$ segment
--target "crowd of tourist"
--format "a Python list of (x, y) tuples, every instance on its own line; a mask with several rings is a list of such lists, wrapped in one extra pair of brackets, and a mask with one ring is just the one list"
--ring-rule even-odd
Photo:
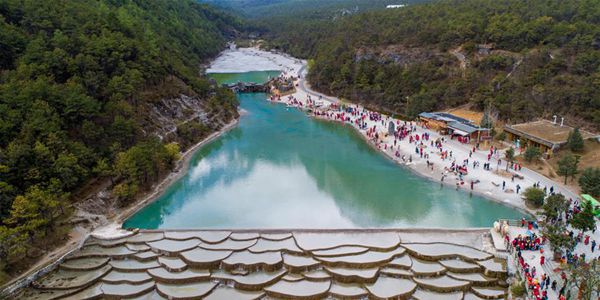
[[(310, 96), (306, 102), (299, 101), (290, 96), (287, 101), (288, 106), (295, 106), (310, 110), (314, 117), (341, 122), (353, 125), (363, 132), (366, 136), (377, 148), (390, 154), (406, 163), (412, 163), (414, 155), (425, 160), (427, 167), (433, 170), (434, 164), (430, 157), (432, 153), (437, 153), (442, 161), (448, 161), (448, 165), (442, 167), (441, 182), (450, 174), (454, 174), (457, 178), (456, 185), (457, 189), (465, 184), (465, 178), (469, 173), (469, 168), (477, 168), (483, 165), (483, 170), (492, 171), (491, 158), (497, 159), (496, 170), (501, 166), (500, 151), (494, 146), (489, 147), (488, 162), (473, 159), (473, 154), (480, 150), (478, 144), (469, 150), (469, 156), (460, 161), (454, 154), (452, 150), (444, 145), (449, 141), (444, 137), (432, 139), (425, 125), (418, 122), (400, 121), (356, 105), (340, 106), (332, 103), (329, 107), (316, 107)], [(413, 146), (414, 152), (408, 156), (400, 151), (399, 143), (407, 140)], [(521, 193), (521, 188), (520, 184), (515, 184), (514, 189), (506, 190), (506, 182), (502, 182), (502, 191)], [(477, 179), (470, 179), (470, 188), (474, 190), (474, 185), (481, 181)], [(517, 172), (521, 169), (521, 164), (514, 164), (510, 167)], [(389, 144), (383, 140), (390, 137), (394, 138)]]
[[(508, 235), (505, 235), (505, 241), (512, 253), (516, 253), (517, 263), (517, 267), (525, 280), (526, 284), (527, 290), (532, 298), (537, 300), (544, 299), (548, 299), (548, 289), (551, 289), (559, 299), (569, 299), (570, 291), (567, 285), (567, 276), (564, 270), (555, 269), (548, 264), (544, 250), (547, 241), (545, 235), (538, 236), (537, 232), (538, 226), (535, 221), (527, 221), (523, 218), (520, 223), (522, 230), (526, 230), (526, 234), (519, 234), (510, 241)], [(563, 233), (575, 242), (575, 246), (571, 249), (565, 249), (562, 255), (557, 259), (557, 263), (562, 266), (571, 266), (576, 269), (579, 265), (592, 259), (598, 260), (598, 256), (588, 259), (585, 252), (577, 253), (573, 250), (579, 246), (584, 245), (583, 249), (589, 249), (593, 256), (596, 246), (596, 242), (591, 236), (580, 231), (578, 233), (573, 229), (568, 229)], [(569, 199), (568, 203), (568, 207), (555, 218), (545, 220), (550, 224), (554, 224), (558, 222), (566, 222), (582, 210), (578, 201)], [(538, 274), (535, 266), (530, 266), (535, 262), (530, 259), (526, 261), (525, 252), (527, 257), (537, 257), (540, 266), (559, 276), (561, 283), (551, 279), (551, 275), (544, 273)], [(592, 237), (596, 229), (594, 228), (591, 233)], [(535, 253), (535, 256), (528, 255)], [(560, 288), (556, 286), (560, 284)]]
[[(314, 117), (351, 124), (358, 129), (379, 149), (408, 164), (413, 162), (414, 155), (426, 163), (428, 169), (434, 170), (434, 162), (429, 155), (437, 155), (442, 164), (437, 168), (442, 170), (441, 181), (452, 175), (457, 179), (456, 185), (457, 189), (465, 183), (465, 176), (469, 175), (470, 170), (480, 168), (485, 171), (496, 172), (502, 167), (510, 170), (510, 183), (506, 180), (496, 183), (492, 181), (493, 185), (505, 192), (519, 194), (523, 188), (514, 179), (524, 179), (521, 172), (523, 167), (520, 163), (501, 160), (502, 151), (493, 145), (487, 150), (481, 150), (478, 143), (468, 150), (468, 157), (461, 157), (452, 151), (452, 147), (446, 144), (450, 141), (444, 136), (432, 139), (426, 126), (417, 122), (400, 121), (355, 105), (341, 106), (334, 103), (328, 106), (321, 106), (309, 96), (307, 101), (302, 102), (290, 96), (287, 101), (288, 106), (296, 106), (309, 110)], [(511, 240), (506, 236), (507, 246), (516, 256), (517, 267), (525, 282), (530, 299), (547, 300), (552, 293), (552, 299), (565, 300), (568, 296), (565, 272), (552, 270), (544, 252), (545, 248), (549, 249), (546, 237), (541, 235), (536, 222), (528, 222), (523, 219), (520, 226), (526, 227), (526, 233), (518, 235)], [(594, 230), (591, 236), (569, 229), (565, 234), (570, 236), (576, 243), (578, 251), (566, 250), (557, 263), (575, 266), (585, 259), (598, 259), (598, 255), (589, 258), (581, 251), (582, 245), (594, 255), (598, 243), (593, 237)], [(579, 200), (569, 200), (568, 208), (557, 217), (546, 222), (561, 222), (566, 223), (582, 210)], [(555, 186), (543, 186), (539, 181), (532, 186), (542, 189), (547, 196), (555, 193)], [(471, 191), (481, 181), (471, 175), (470, 182)], [(400, 142), (411, 146), (414, 151), (401, 150)], [(460, 138), (459, 142), (466, 143), (470, 142), (468, 138)], [(480, 153), (481, 160), (477, 159), (476, 153)], [(541, 266), (543, 270), (537, 270), (536, 266)]]
[(526, 236), (518, 235), (517, 237), (513, 239), (512, 244), (513, 248), (521, 251), (526, 250), (540, 250), (540, 246), (545, 243), (545, 238), (541, 238), (539, 237), (534, 233), (532, 233), (531, 236)]
[[(500, 149), (492, 146), (487, 150), (480, 150), (478, 144), (468, 151), (468, 157), (458, 157), (447, 144), (448, 140), (444, 137), (432, 138), (424, 124), (416, 122), (402, 121), (392, 119), (379, 113), (370, 111), (357, 105), (341, 106), (334, 104), (328, 107), (315, 107), (315, 102), (310, 99), (304, 103), (291, 98), (287, 101), (289, 105), (309, 108), (314, 117), (342, 122), (353, 125), (363, 132), (368, 139), (378, 148), (391, 154), (406, 163), (413, 163), (413, 154), (424, 160), (428, 168), (433, 170), (434, 163), (430, 158), (430, 154), (437, 154), (442, 162), (448, 161), (446, 166), (439, 166), (442, 170), (441, 179), (442, 183), (451, 173), (457, 178), (456, 189), (465, 184), (465, 178), (469, 173), (470, 169), (476, 169), (481, 166), (484, 171), (496, 171), (503, 166)], [(547, 262), (543, 247), (547, 244), (546, 238), (538, 233), (538, 224), (534, 222), (528, 222), (522, 219), (521, 227), (527, 227), (527, 234), (517, 235), (511, 242), (506, 235), (507, 246), (516, 254), (518, 266), (526, 281), (527, 289), (535, 300), (548, 299), (548, 289), (554, 290), (561, 300), (565, 298), (565, 285), (559, 288), (556, 280), (551, 280), (551, 276), (543, 272), (538, 273), (535, 266), (522, 255), (526, 252), (536, 254), (540, 266), (545, 266)], [(523, 179), (521, 173), (523, 166), (519, 163), (510, 163), (506, 161), (504, 166), (512, 171), (509, 184), (505, 180), (500, 183), (491, 182), (503, 191), (520, 193), (522, 189), (521, 185), (514, 182), (516, 178)], [(547, 222), (566, 222), (582, 210), (580, 204), (577, 200), (570, 199), (568, 209), (558, 217)], [(571, 236), (578, 244), (582, 243), (594, 253), (597, 242), (588, 235), (571, 231), (564, 233)], [(576, 253), (567, 250), (561, 258), (561, 263), (574, 265), (581, 261), (586, 259), (585, 253)], [(413, 153), (401, 151), (399, 143), (407, 141), (414, 149)], [(549, 187), (544, 186), (543, 190), (547, 196), (555, 193), (554, 185)], [(482, 151), (487, 160), (478, 161), (474, 156), (478, 151)], [(470, 181), (471, 191), (480, 181), (473, 177)], [(541, 183), (537, 182), (533, 186), (542, 189)], [(567, 276), (563, 272), (560, 276)]]

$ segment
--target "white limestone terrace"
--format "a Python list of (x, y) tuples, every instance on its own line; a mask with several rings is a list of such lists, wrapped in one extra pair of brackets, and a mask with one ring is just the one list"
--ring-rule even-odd
[(483, 250), (485, 229), (462, 230), (420, 229), (383, 230), (343, 230), (251, 231), (203, 230), (161, 231), (157, 230), (131, 231), (129, 235), (113, 239), (89, 237), (81, 248), (72, 253), (53, 270), (37, 279), (28, 287), (9, 297), (16, 299), (96, 299), (100, 298), (159, 299), (392, 299), (502, 299), (507, 297), (506, 262)]
[(285, 73), (294, 74), (294, 76), (299, 73), (303, 66), (307, 62), (292, 57), (282, 53), (275, 53), (254, 48), (237, 48), (233, 47), (222, 52), (212, 63), (206, 70), (206, 73), (240, 73), (254, 71), (281, 71)]

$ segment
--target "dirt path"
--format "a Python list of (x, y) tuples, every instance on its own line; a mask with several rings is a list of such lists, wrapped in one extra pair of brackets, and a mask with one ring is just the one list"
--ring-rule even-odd
[(335, 103), (339, 103), (340, 99), (336, 97), (326, 95), (315, 91), (311, 89), (310, 85), (306, 79), (307, 71), (307, 66), (305, 62), (298, 72), (299, 77), (302, 79), (298, 80), (298, 89), (297, 93), (293, 93), (298, 97), (298, 92), (306, 94), (304, 95), (309, 95), (318, 99), (320, 97), (324, 98), (327, 101)]
[(460, 47), (452, 50), (450, 50), (450, 53), (456, 57), (458, 59), (460, 64), (460, 68), (463, 70), (465, 70), (468, 64), (468, 62), (465, 55), (461, 52), (463, 50)]

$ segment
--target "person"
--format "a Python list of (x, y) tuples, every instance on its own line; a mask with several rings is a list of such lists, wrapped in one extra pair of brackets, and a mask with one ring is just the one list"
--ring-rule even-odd
[(594, 240), (592, 240), (591, 245), (591, 252), (593, 253), (595, 249), (596, 245), (596, 241)]
[(566, 286), (564, 285), (560, 288), (559, 292), (560, 298), (558, 299), (567, 299), (565, 298), (564, 297), (564, 293)]
[(545, 261), (545, 257), (543, 254), (540, 258), (540, 265), (542, 265), (543, 266)]
[(561, 293), (559, 297), (559, 300), (566, 300), (566, 299), (565, 295)]

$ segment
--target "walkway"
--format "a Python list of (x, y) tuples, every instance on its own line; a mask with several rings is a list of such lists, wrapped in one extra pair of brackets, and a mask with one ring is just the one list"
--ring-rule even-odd
[[(420, 174), (439, 182), (444, 174), (448, 176), (452, 175), (444, 171), (444, 167), (449, 167), (451, 162), (455, 160), (457, 164), (462, 165), (463, 160), (469, 159), (469, 174), (464, 177), (458, 188), (470, 190), (470, 181), (480, 182), (475, 184), (472, 192), (480, 194), (494, 200), (531, 212), (534, 212), (526, 206), (520, 194), (515, 193), (517, 183), (521, 188), (521, 193), (528, 187), (539, 182), (542, 187), (546, 186), (548, 190), (553, 186), (555, 192), (560, 193), (571, 199), (576, 199), (578, 195), (566, 187), (534, 171), (523, 167), (519, 172), (509, 169), (509, 173), (501, 172), (494, 172), (497, 170), (502, 171), (506, 170), (506, 164), (504, 156), (505, 149), (498, 149), (498, 157), (492, 157), (488, 162), (487, 157), (490, 148), (476, 150), (469, 158), (469, 153), (474, 145), (461, 143), (456, 140), (447, 140), (443, 145), (444, 150), (452, 151), (452, 159), (442, 160), (437, 149), (425, 146), (430, 158), (424, 159), (415, 154), (416, 143), (409, 143), (407, 139), (398, 142), (396, 148), (391, 147), (394, 143), (394, 136), (381, 138), (377, 147), (388, 156), (398, 162), (406, 165)], [(297, 83), (297, 92), (292, 96), (305, 103), (308, 96), (317, 97), (321, 96), (323, 100), (332, 103), (339, 103), (340, 99), (322, 94), (312, 90), (306, 81), (306, 62), (304, 62), (298, 73), (300, 77)], [(366, 120), (368, 129), (376, 126), (379, 133), (387, 132), (387, 124), (391, 121), (401, 124), (405, 122), (383, 115), (383, 122)], [(426, 128), (417, 127), (416, 134), (428, 133), (431, 141), (442, 137), (449, 138)], [(397, 150), (406, 157), (413, 155), (413, 163), (405, 163), (393, 154)], [(352, 122), (345, 122), (352, 125), (366, 137), (366, 130), (359, 129), (354, 122), (357, 116), (350, 116)], [(446, 177), (445, 184), (455, 185), (459, 181), (457, 177)], [(491, 171), (483, 170), (483, 163), (491, 162)], [(350, 105), (368, 114), (370, 112), (361, 106), (357, 105)], [(510, 174), (516, 174), (524, 177), (524, 179), (515, 178), (513, 183)], [(481, 166), (476, 168), (472, 167), (472, 161), (478, 161)], [(433, 169), (427, 166), (427, 160), (433, 163)], [(504, 181), (506, 185), (505, 191), (501, 188)], [(496, 165), (499, 158), (502, 162), (500, 166)]]

